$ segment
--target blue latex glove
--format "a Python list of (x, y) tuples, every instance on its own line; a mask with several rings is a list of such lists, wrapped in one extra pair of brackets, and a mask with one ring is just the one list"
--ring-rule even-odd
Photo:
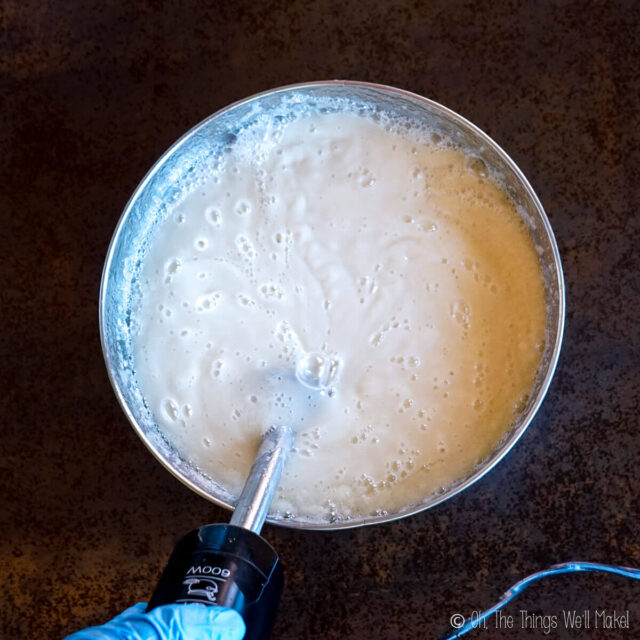
[(146, 603), (138, 603), (102, 626), (86, 628), (67, 637), (66, 640), (242, 640), (245, 633), (245, 624), (239, 613), (234, 610), (220, 607), (195, 604), (171, 604), (155, 608), (150, 613), (145, 613)]

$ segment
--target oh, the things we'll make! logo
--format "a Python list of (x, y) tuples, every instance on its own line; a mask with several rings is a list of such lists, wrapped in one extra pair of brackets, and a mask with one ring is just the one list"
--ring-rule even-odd
[(523, 609), (514, 614), (498, 611), (489, 616), (482, 612), (472, 612), (468, 617), (456, 612), (450, 616), (450, 623), (453, 628), (460, 630), (465, 627), (464, 631), (471, 629), (523, 629), (540, 631), (545, 635), (549, 635), (554, 630), (562, 628), (573, 630), (603, 629), (608, 630), (629, 630), (631, 626), (630, 614), (629, 610), (619, 611), (614, 609), (574, 610), (563, 610), (558, 614), (542, 614)]

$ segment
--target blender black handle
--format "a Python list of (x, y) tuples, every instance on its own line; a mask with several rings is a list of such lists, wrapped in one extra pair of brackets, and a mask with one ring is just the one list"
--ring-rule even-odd
[(228, 524), (213, 524), (201, 527), (189, 533), (179, 542), (171, 556), (148, 606), (148, 611), (165, 604), (174, 603), (194, 603), (232, 608), (239, 612), (245, 621), (246, 629), (245, 640), (269, 639), (275, 618), (284, 580), (284, 573), (281, 561), (271, 545), (259, 535), (243, 528)]

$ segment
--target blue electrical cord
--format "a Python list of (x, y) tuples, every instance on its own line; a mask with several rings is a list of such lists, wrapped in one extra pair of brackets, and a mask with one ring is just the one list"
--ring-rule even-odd
[[(442, 636), (439, 640), (454, 640), (481, 626), (485, 620), (512, 600), (534, 582), (542, 578), (552, 575), (577, 572), (606, 572), (640, 580), (640, 569), (596, 563), (576, 561), (558, 564), (552, 566), (545, 570), (540, 571), (530, 575), (518, 582), (506, 591), (495, 605), (477, 615), (473, 615), (467, 621), (461, 614), (459, 617), (460, 627), (454, 626)], [(454, 618), (458, 614), (453, 615), (451, 621), (453, 626)]]

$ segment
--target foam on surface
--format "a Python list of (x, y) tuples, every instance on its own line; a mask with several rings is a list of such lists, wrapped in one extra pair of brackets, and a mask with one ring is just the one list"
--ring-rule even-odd
[[(491, 452), (528, 400), (545, 344), (545, 293), (539, 260), (529, 235), (511, 200), (489, 178), (485, 164), (456, 150), (439, 134), (364, 112), (342, 112), (268, 120), (262, 118), (230, 140), (223, 159), (209, 165), (192, 190), (172, 207), (151, 237), (137, 281), (138, 291), (132, 315), (135, 372), (148, 405), (167, 438), (183, 456), (237, 496), (266, 425), (284, 421), (297, 427), (297, 442), (273, 506), (277, 514), (326, 521), (397, 511), (460, 479)], [(312, 393), (294, 379), (295, 364), (301, 353), (319, 350), (342, 361), (339, 384), (333, 394)]]

